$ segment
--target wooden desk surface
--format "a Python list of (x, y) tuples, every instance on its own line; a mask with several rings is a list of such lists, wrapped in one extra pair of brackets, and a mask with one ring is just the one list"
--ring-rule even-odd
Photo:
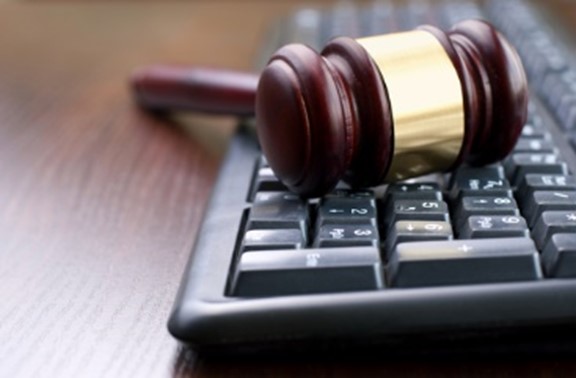
[(142, 113), (132, 103), (126, 82), (127, 74), (134, 66), (156, 62), (197, 63), (248, 69), (268, 20), (292, 6), (288, 2), (271, 4), (262, 1), (215, 3), (208, 2), (157, 4), (8, 3), (0, 5), (0, 377), (64, 377), (71, 376), (92, 377), (233, 376), (398, 376), (563, 376), (576, 369), (574, 362), (559, 360), (450, 362), (372, 361), (360, 363), (341, 361), (295, 361), (207, 362), (180, 346), (166, 331), (166, 320), (229, 134), (233, 120), (189, 117), (186, 131), (167, 120), (159, 120)]

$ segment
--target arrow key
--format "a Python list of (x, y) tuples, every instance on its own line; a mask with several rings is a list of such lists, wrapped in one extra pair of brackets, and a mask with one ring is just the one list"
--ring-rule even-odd
[(388, 258), (398, 243), (405, 242), (421, 241), (440, 240), (453, 240), (453, 233), (452, 228), (449, 222), (441, 221), (397, 221), (391, 228), (386, 244), (386, 251)]
[(454, 214), (455, 224), (460, 225), (464, 223), (470, 216), (479, 215), (509, 215), (516, 216), (520, 214), (515, 200), (509, 197), (480, 196), (482, 197), (464, 197), (459, 201)]

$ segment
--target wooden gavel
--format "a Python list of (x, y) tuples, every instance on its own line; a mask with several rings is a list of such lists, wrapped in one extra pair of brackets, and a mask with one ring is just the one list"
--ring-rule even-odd
[(459, 22), (448, 33), (431, 26), (422, 26), (412, 31), (357, 39), (341, 37), (332, 40), (319, 54), (307, 46), (295, 44), (285, 46), (274, 54), (259, 78), (255, 75), (210, 69), (156, 66), (137, 70), (131, 79), (137, 100), (144, 107), (155, 109), (179, 109), (243, 115), (255, 114), (259, 141), (272, 170), (289, 189), (303, 196), (317, 196), (328, 193), (342, 178), (354, 187), (371, 186), (405, 179), (437, 171), (449, 171), (464, 162), (474, 165), (488, 164), (503, 159), (514, 146), (526, 120), (528, 96), (527, 83), (522, 64), (514, 48), (488, 23), (476, 20)]

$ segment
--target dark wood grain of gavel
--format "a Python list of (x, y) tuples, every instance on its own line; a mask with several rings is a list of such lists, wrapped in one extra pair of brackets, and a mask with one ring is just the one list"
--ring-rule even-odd
[[(342, 178), (354, 187), (371, 186), (437, 170), (448, 171), (465, 162), (472, 165), (488, 164), (503, 159), (514, 146), (526, 119), (528, 95), (526, 78), (520, 60), (513, 47), (490, 25), (482, 21), (470, 20), (457, 23), (448, 33), (431, 26), (423, 26), (414, 31), (390, 36), (356, 40), (344, 37), (334, 39), (319, 53), (303, 45), (288, 45), (275, 52), (261, 75), (205, 68), (162, 66), (145, 67), (136, 71), (131, 79), (137, 100), (144, 107), (157, 110), (180, 109), (245, 116), (255, 114), (260, 144), (274, 172), (289, 189), (303, 196), (317, 196), (328, 193)], [(411, 109), (403, 89), (409, 81), (407, 90), (422, 97), (421, 104)], [(423, 47), (421, 51), (402, 49), (403, 42)], [(449, 89), (455, 78), (458, 90)]]

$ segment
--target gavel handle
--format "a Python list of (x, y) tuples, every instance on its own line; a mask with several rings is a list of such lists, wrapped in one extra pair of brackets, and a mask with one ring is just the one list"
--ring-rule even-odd
[(137, 102), (142, 106), (151, 110), (188, 110), (216, 114), (226, 114), (242, 116), (254, 115), (255, 94), (258, 81), (258, 76), (254, 74), (213, 68), (158, 65), (154, 65), (136, 69), (131, 76), (131, 85)]

